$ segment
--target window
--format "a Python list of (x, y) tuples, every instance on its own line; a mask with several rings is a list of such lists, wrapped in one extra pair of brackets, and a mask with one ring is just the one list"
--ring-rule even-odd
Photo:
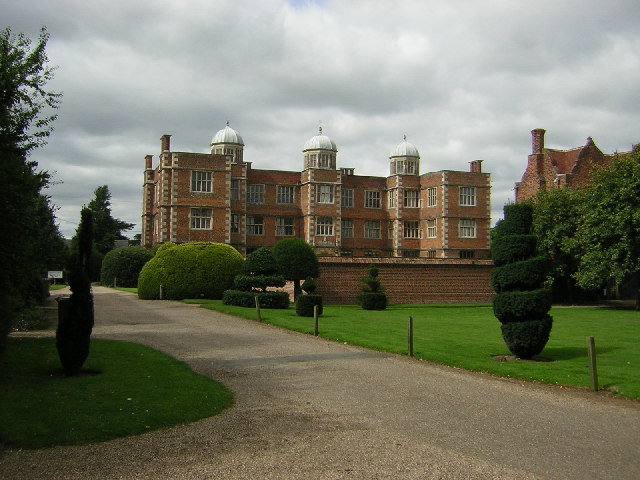
[(364, 238), (373, 238), (377, 239), (380, 238), (380, 221), (372, 220), (368, 220), (370, 221), (365, 221), (364, 230)]
[(191, 171), (191, 191), (196, 192), (212, 192), (212, 172), (196, 171)]
[(231, 219), (230, 217), (231, 225), (230, 227), (231, 233), (235, 233), (239, 232), (239, 215), (237, 214), (231, 214)]
[(329, 236), (333, 235), (333, 217), (317, 217), (316, 224), (316, 235)]
[(294, 186), (289, 186), (277, 185), (277, 204), (294, 204)]
[(396, 190), (390, 190), (388, 194), (388, 208), (390, 209), (395, 208), (396, 204)]
[(437, 205), (437, 188), (435, 187), (431, 187), (427, 189), (427, 204), (430, 208)]
[(476, 206), (476, 187), (460, 187), (459, 204), (462, 206)]
[(341, 191), (341, 206), (344, 207), (353, 207), (353, 202), (354, 190), (352, 189), (346, 189), (344, 187)]
[(320, 168), (329, 168), (330, 166), (329, 158), (329, 154), (321, 154), (320, 157), (320, 165), (319, 163)]
[(319, 185), (317, 188), (317, 202), (320, 203), (330, 204), (333, 203), (333, 186), (329, 185)]
[(340, 252), (340, 256), (343, 257), (352, 257), (353, 255), (353, 251), (349, 249), (341, 249)]
[(430, 219), (432, 220), (427, 220), (427, 237), (430, 238), (436, 238), (437, 236), (437, 224), (435, 219)]
[(294, 236), (294, 228), (293, 217), (276, 217), (276, 236)]
[(365, 205), (364, 203), (365, 208), (381, 208), (381, 196), (380, 191), (365, 190)]
[(417, 173), (417, 163), (414, 161), (407, 161), (406, 168), (406, 173), (409, 174), (413, 174)]
[(474, 251), (472, 250), (461, 250), (460, 253), (460, 258), (463, 259), (473, 259), (474, 257)]
[(240, 181), (237, 179), (232, 179), (231, 182), (231, 199), (232, 201), (236, 201), (240, 199)]
[(476, 238), (476, 221), (473, 219), (460, 219), (459, 228), (459, 236), (462, 238)]
[(419, 221), (403, 221), (404, 238), (419, 238)]
[(436, 258), (436, 251), (434, 250), (428, 250), (426, 253), (426, 258), (432, 259)]
[(404, 207), (413, 208), (417, 208), (419, 205), (419, 190), (404, 190)]
[(341, 227), (342, 237), (345, 238), (353, 238), (353, 221), (349, 219), (342, 219), (341, 222)]
[(264, 227), (263, 220), (263, 216), (247, 216), (247, 235), (257, 236), (263, 235)]
[(211, 229), (211, 216), (212, 210), (208, 208), (191, 208), (191, 214), (190, 229)]
[(317, 160), (317, 155), (315, 154), (310, 154), (309, 157), (309, 166), (313, 168), (317, 167), (316, 166)]
[(254, 204), (264, 204), (264, 185), (247, 185), (247, 202)]

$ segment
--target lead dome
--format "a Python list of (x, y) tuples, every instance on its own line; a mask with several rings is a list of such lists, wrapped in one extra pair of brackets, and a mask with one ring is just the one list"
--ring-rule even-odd
[(244, 146), (243, 139), (239, 133), (229, 126), (229, 122), (227, 121), (225, 128), (218, 131), (214, 136), (211, 142), (211, 146), (219, 144), (233, 144), (237, 145)]
[(396, 146), (390, 154), (390, 158), (401, 157), (415, 157), (420, 158), (418, 150), (414, 145), (406, 140), (406, 136), (405, 135), (403, 141)]
[(303, 148), (303, 152), (310, 150), (329, 150), (337, 153), (337, 148), (335, 142), (327, 136), (323, 134), (322, 127), (319, 127), (319, 133), (312, 137), (305, 143)]

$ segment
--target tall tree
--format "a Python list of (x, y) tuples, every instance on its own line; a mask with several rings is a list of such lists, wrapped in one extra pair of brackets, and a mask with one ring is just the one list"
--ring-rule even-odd
[[(57, 247), (41, 242), (45, 238), (54, 238), (54, 244), (58, 244), (56, 236), (49, 228), (53, 220), (53, 209), (43, 207), (43, 201), (48, 205), (48, 199), (40, 192), (49, 184), (48, 172), (37, 171), (37, 163), (29, 159), (30, 153), (36, 148), (44, 145), (53, 128), (53, 122), (56, 118), (55, 110), (59, 105), (61, 94), (46, 90), (46, 85), (53, 76), (53, 69), (47, 66), (46, 46), (49, 36), (43, 27), (35, 47), (31, 48), (31, 41), (21, 33), (16, 36), (7, 28), (0, 32), (0, 158), (2, 162), (2, 174), (0, 178), (0, 313), (0, 351), (12, 320), (19, 310), (33, 301), (33, 289), (29, 288), (46, 269), (44, 250), (48, 252)], [(54, 236), (42, 235), (43, 228), (48, 229)]]
[[(617, 155), (610, 167), (595, 167), (592, 173), (592, 183), (586, 188), (581, 206), (581, 216), (573, 241), (568, 244), (579, 252), (580, 260), (575, 277), (579, 286), (586, 288), (599, 288), (611, 281), (619, 284), (631, 276), (638, 287), (640, 280), (640, 145), (636, 145), (630, 154)], [(640, 287), (636, 296), (636, 308), (640, 310)]]
[(96, 188), (94, 192), (94, 197), (86, 207), (93, 212), (94, 228), (93, 238), (97, 249), (103, 256), (114, 248), (115, 240), (120, 239), (126, 239), (121, 232), (133, 229), (134, 224), (129, 223), (111, 216), (111, 196), (107, 184)]
[(560, 188), (549, 190), (542, 190), (532, 199), (533, 211), (533, 218), (532, 233), (538, 237), (538, 248), (550, 258), (550, 273), (553, 279), (554, 300), (565, 300), (572, 304), (576, 291), (575, 280), (573, 276), (577, 270), (579, 259), (571, 241), (577, 228), (581, 213), (582, 191), (569, 188)]

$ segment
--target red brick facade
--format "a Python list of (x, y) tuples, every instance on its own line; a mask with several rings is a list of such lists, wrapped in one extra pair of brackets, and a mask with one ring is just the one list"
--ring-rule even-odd
[(324, 304), (355, 304), (357, 295), (362, 287), (361, 279), (372, 264), (379, 268), (379, 276), (390, 304), (459, 303), (489, 303), (495, 292), (491, 289), (489, 279), (492, 262), (488, 260), (469, 261), (454, 259), (436, 259), (432, 260), (389, 258), (373, 260), (361, 258), (326, 258), (320, 258), (320, 276), (316, 281), (318, 287), (316, 293), (322, 294)]
[(604, 155), (589, 136), (584, 146), (568, 150), (545, 149), (544, 142), (545, 129), (533, 129), (532, 134), (532, 153), (528, 158), (527, 166), (520, 182), (515, 183), (515, 202), (521, 202), (536, 195), (540, 191), (554, 188), (573, 187), (588, 184), (591, 180), (590, 172), (593, 165), (607, 165), (611, 163), (613, 155)]
[(164, 242), (213, 241), (230, 244), (245, 254), (261, 246), (269, 246), (284, 238), (293, 236), (301, 238), (313, 246), (320, 257), (344, 257), (445, 259), (450, 258), (487, 259), (489, 250), (490, 206), (490, 174), (482, 173), (481, 161), (470, 162), (470, 171), (442, 171), (420, 175), (418, 150), (405, 139), (390, 156), (391, 175), (387, 177), (354, 176), (354, 168), (336, 168), (337, 147), (321, 132), (306, 143), (303, 152), (303, 170), (299, 172), (253, 169), (251, 162), (243, 161), (243, 139), (228, 126), (215, 135), (210, 154), (171, 152), (169, 135), (162, 136), (158, 165), (154, 169), (152, 155), (145, 158), (142, 234), (142, 244), (147, 247)]

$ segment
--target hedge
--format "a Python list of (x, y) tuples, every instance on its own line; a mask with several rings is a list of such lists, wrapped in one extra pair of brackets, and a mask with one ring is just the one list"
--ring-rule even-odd
[(255, 308), (255, 298), (258, 297), (261, 308), (274, 309), (287, 309), (290, 303), (289, 294), (286, 292), (272, 292), (274, 291), (263, 292), (232, 290), (226, 290), (223, 294), (222, 300), (224, 304), (250, 308)]
[(323, 311), (322, 296), (314, 294), (308, 294), (299, 296), (296, 302), (296, 311), (297, 315), (305, 317), (314, 317), (314, 308), (317, 304), (318, 308), (318, 315), (321, 315)]
[(210, 242), (195, 242), (162, 247), (157, 250), (156, 254), (141, 270), (138, 281), (138, 296), (143, 299), (159, 299), (160, 284), (163, 286), (163, 299), (172, 299), (177, 300), (189, 298), (221, 299), (224, 291), (230, 288), (236, 275), (242, 270), (243, 256), (234, 248), (225, 244)]
[(133, 288), (137, 286), (138, 282), (138, 277), (142, 268), (153, 256), (152, 252), (140, 246), (132, 246), (115, 249), (107, 253), (102, 262), (100, 278), (101, 284), (107, 286), (116, 286)]

